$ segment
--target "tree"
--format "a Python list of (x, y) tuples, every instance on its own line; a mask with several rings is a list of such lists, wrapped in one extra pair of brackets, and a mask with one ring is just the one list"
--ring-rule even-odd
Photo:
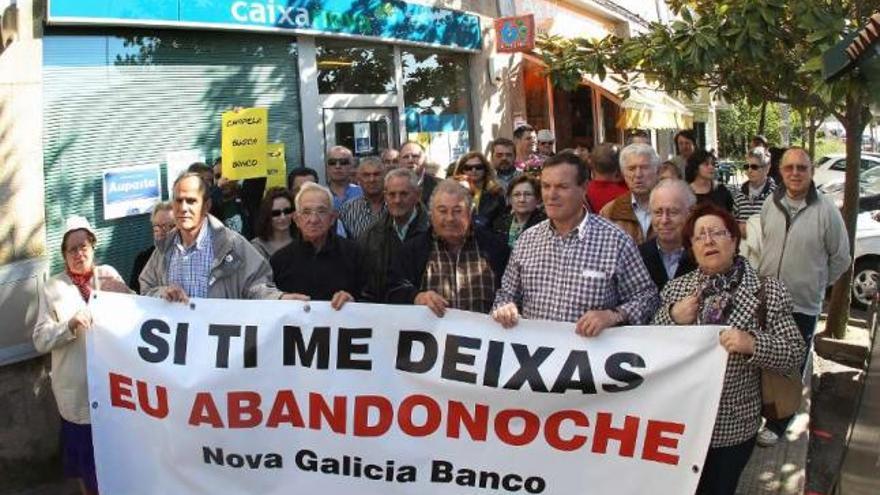
[[(666, 0), (677, 19), (668, 25), (652, 23), (646, 32), (626, 39), (610, 36), (600, 40), (568, 39), (552, 36), (541, 37), (538, 43), (554, 84), (569, 88), (576, 85), (587, 72), (603, 78), (610, 73), (623, 85), (623, 94), (641, 85), (657, 84), (665, 90), (693, 95), (701, 88), (707, 88), (729, 101), (744, 101), (756, 106), (768, 101), (789, 104), (809, 122), (814, 122), (816, 113), (835, 116), (847, 130), (847, 166), (844, 214), (852, 252), (857, 212), (860, 139), (866, 123), (870, 121), (870, 86), (864, 74), (855, 70), (827, 83), (821, 75), (823, 53), (862, 26), (870, 15), (880, 9), (880, 0)], [(827, 327), (837, 336), (843, 335), (848, 317), (851, 269), (835, 284)]]

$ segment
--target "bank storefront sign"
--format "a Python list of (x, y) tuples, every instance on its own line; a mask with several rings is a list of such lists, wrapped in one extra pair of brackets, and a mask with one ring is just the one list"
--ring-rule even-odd
[(481, 50), (480, 22), (477, 16), (461, 12), (392, 0), (55, 0), (49, 0), (48, 23), (60, 25), (126, 25), (217, 28), (242, 30), (279, 31), (307, 34), (338, 34), (472, 50)]

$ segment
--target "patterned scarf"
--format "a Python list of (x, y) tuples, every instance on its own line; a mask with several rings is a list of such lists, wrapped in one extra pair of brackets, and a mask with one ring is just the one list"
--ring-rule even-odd
[(84, 301), (88, 303), (91, 293), (91, 289), (90, 282), (93, 277), (93, 269), (83, 274), (75, 274), (68, 270), (67, 269), (67, 274), (80, 293)]
[(734, 294), (742, 280), (745, 270), (745, 258), (736, 255), (732, 266), (724, 273), (701, 276), (700, 298), (701, 302), (697, 324), (725, 324), (733, 308)]

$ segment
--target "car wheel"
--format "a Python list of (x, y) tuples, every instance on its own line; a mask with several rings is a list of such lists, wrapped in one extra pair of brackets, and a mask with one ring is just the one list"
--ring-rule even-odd
[(876, 293), (880, 279), (880, 262), (877, 258), (870, 257), (857, 260), (854, 271), (851, 293), (853, 306), (864, 309), (871, 303), (871, 295)]

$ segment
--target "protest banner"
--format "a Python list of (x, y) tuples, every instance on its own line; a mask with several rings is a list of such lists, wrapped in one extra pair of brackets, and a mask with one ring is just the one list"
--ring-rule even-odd
[(223, 112), (221, 122), (221, 139), (222, 173), (223, 177), (230, 180), (237, 180), (260, 177), (266, 177), (267, 171), (268, 110), (264, 108), (249, 108)]
[(195, 300), (189, 305), (136, 296), (98, 292), (90, 303), (95, 325), (88, 335), (88, 379), (99, 486), (103, 494), (189, 493), (462, 494), (506, 492), (564, 494), (694, 493), (710, 439), (726, 364), (726, 353), (718, 344), (718, 327), (633, 327), (609, 329), (596, 339), (575, 336), (572, 324), (527, 320), (507, 331), (486, 316), (453, 310), (440, 319), (421, 306), (392, 306), (349, 303), (336, 312), (326, 302)]
[(265, 190), (275, 187), (286, 187), (286, 174), (285, 147), (284, 143), (270, 143), (267, 147), (267, 152), (268, 156), (267, 163), (267, 181), (265, 186)]
[(160, 171), (158, 165), (145, 165), (139, 166), (119, 167), (103, 171), (103, 215), (105, 220), (120, 218), (128, 216), (149, 213), (152, 207), (161, 200)]

